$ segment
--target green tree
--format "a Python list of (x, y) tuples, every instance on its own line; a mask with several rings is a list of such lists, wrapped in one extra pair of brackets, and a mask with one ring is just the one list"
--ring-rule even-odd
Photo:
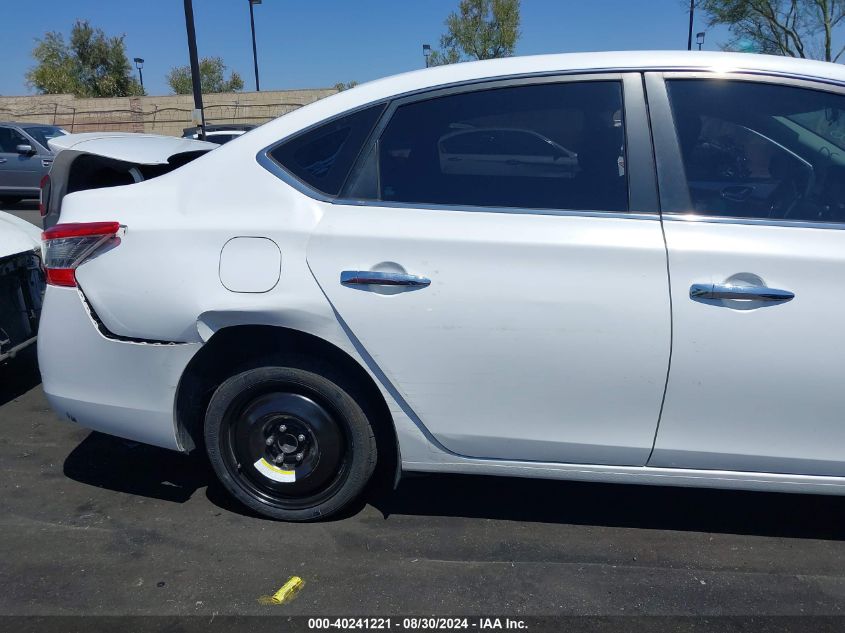
[(429, 62), (432, 66), (471, 60), (480, 60), (512, 56), (517, 42), (520, 36), (520, 0), (460, 0), (458, 11), (450, 14), (445, 22), (448, 31), (441, 36), (440, 43), (441, 50), (432, 51)]
[(845, 53), (845, 46), (840, 47), (836, 40), (842, 33), (836, 29), (844, 24), (845, 16), (845, 0), (701, 0), (699, 6), (708, 16), (709, 25), (727, 25), (733, 38), (722, 47), (728, 50), (742, 50), (752, 48), (760, 52), (794, 57), (818, 59), (835, 62)]
[[(244, 83), (242, 78), (236, 71), (232, 71), (226, 80), (225, 75), (226, 67), (221, 57), (207, 57), (201, 59), (199, 63), (201, 89), (203, 93), (212, 93), (235, 92), (243, 89)], [(190, 65), (174, 67), (168, 74), (166, 78), (168, 84), (175, 94), (192, 94), (192, 82)]]
[(334, 87), (339, 91), (344, 91), (353, 88), (358, 85), (358, 82), (354, 80), (347, 82), (340, 82), (336, 83)]
[(108, 37), (102, 29), (92, 27), (88, 21), (78, 19), (72, 27), (69, 43), (61, 33), (53, 31), (46, 33), (43, 39), (38, 39), (32, 54), (37, 64), (25, 74), (28, 84), (42, 94), (70, 93), (80, 97), (119, 97), (143, 94), (141, 86), (132, 75), (132, 69), (125, 52), (124, 35)]

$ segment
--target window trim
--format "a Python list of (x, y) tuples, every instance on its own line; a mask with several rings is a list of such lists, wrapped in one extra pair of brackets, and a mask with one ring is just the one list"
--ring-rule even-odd
[(731, 72), (681, 71), (646, 72), (644, 76), (652, 129), (662, 220), (725, 224), (845, 230), (845, 223), (819, 222), (799, 220), (734, 217), (703, 214), (692, 212), (692, 205), (677, 132), (668, 92), (667, 81), (677, 79), (685, 79), (738, 81), (801, 88), (845, 96), (845, 85), (817, 79), (741, 71)]
[[(418, 90), (371, 102), (343, 112), (299, 130), (261, 150), (256, 158), (260, 165), (302, 193), (319, 201), (339, 205), (502, 213), (645, 219), (659, 219), (657, 183), (651, 137), (641, 71), (610, 71), (561, 72), (480, 79)], [(411, 203), (350, 198), (345, 195), (355, 183), (361, 173), (363, 164), (397, 109), (406, 104), (424, 101), (444, 96), (508, 87), (586, 81), (619, 81), (622, 91), (629, 211), (614, 211), (566, 209), (534, 209), (523, 207), (495, 207), (426, 203)], [(385, 108), (362, 146), (338, 196), (330, 196), (316, 190), (296, 177), (269, 155), (278, 146), (313, 129), (372, 106), (386, 104)]]

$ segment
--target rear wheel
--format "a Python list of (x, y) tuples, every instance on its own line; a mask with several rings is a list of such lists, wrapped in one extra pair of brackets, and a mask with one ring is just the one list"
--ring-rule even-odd
[(373, 430), (362, 408), (346, 390), (322, 373), (293, 367), (261, 367), (236, 374), (222, 383), (211, 398), (205, 421), (205, 436), (207, 451), (214, 470), (226, 489), (236, 498), (250, 508), (268, 517), (291, 521), (310, 521), (327, 517), (344, 509), (361, 494), (375, 468), (377, 453)]

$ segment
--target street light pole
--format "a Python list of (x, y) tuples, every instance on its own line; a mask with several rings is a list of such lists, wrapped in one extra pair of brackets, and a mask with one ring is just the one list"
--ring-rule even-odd
[(254, 18), (254, 5), (261, 4), (262, 0), (248, 0), (250, 12), (250, 22), (251, 26), (252, 42), (254, 65), (256, 91), (260, 91), (259, 76), (256, 41)]
[(138, 70), (139, 76), (140, 86), (143, 93), (144, 91), (144, 87), (142, 70), (145, 59), (137, 57), (132, 60), (135, 62), (136, 68)]
[(689, 17), (688, 42), (687, 50), (692, 50), (692, 38), (693, 34), (694, 18), (695, 0), (690, 0)]
[(199, 116), (195, 118), (199, 128), (199, 138), (205, 141), (205, 125), (198, 58), (197, 51), (192, 0), (184, 0), (184, 7), (190, 62), (192, 81), (192, 86), (195, 110), (195, 114)]

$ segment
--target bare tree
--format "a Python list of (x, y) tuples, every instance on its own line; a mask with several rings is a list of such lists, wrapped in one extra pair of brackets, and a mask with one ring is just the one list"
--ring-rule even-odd
[(794, 57), (819, 59), (836, 63), (845, 52), (845, 45), (837, 49), (836, 39), (843, 34), (836, 29), (845, 25), (845, 0), (701, 0), (698, 6), (709, 16), (709, 25), (727, 25), (733, 37), (724, 47), (730, 50), (741, 49), (746, 41), (761, 52)]

